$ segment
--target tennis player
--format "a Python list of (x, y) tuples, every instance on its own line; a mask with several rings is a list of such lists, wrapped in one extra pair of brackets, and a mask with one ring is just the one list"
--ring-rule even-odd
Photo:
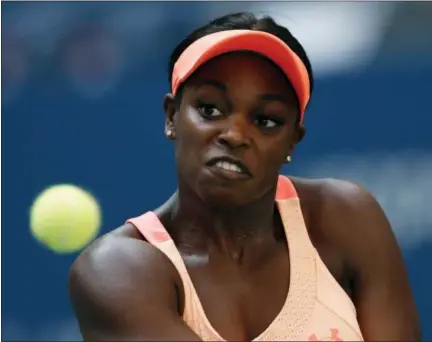
[[(122, 226), (100, 238), (80, 255), (72, 267), (70, 278), (70, 296), (84, 339), (88, 341), (164, 340), (181, 341), (416, 341), (420, 340), (419, 321), (401, 253), (386, 217), (374, 198), (362, 187), (344, 180), (296, 178), (280, 174), (281, 166), (294, 160), (294, 148), (305, 137), (304, 118), (313, 88), (313, 76), (310, 62), (302, 46), (285, 27), (279, 26), (270, 16), (259, 19), (249, 13), (238, 13), (221, 17), (194, 31), (179, 44), (172, 54), (169, 65), (171, 92), (165, 96), (163, 104), (166, 115), (165, 135), (174, 144), (178, 189), (161, 207), (130, 219)], [(131, 159), (131, 168), (141, 164)], [(142, 192), (143, 199), (153, 194)]]

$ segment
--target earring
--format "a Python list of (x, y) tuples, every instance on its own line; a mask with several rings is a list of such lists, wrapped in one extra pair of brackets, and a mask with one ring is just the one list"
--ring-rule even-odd
[(167, 130), (166, 134), (168, 138), (172, 138), (173, 134), (172, 130), (168, 129), (170, 130)]
[(286, 160), (289, 164), (291, 161), (291, 156), (287, 156)]

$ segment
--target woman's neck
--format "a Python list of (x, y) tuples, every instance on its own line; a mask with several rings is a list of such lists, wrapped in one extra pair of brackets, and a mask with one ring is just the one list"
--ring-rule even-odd
[(180, 188), (178, 192), (172, 197), (168, 206), (169, 217), (168, 228), (179, 249), (185, 254), (200, 254), (210, 256), (214, 254), (222, 254), (237, 262), (241, 262), (249, 252), (265, 249), (270, 246), (276, 241), (275, 234), (275, 223), (279, 223), (275, 210), (274, 191), (271, 191), (255, 202), (246, 205), (233, 207), (225, 206), (211, 207), (188, 189)]

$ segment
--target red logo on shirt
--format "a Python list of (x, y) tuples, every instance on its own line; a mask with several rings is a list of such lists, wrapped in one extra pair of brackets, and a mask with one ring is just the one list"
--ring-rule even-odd
[(337, 329), (330, 329), (330, 336), (327, 336), (319, 339), (315, 334), (310, 335), (308, 340), (311, 341), (344, 341), (343, 339), (339, 337), (339, 330)]

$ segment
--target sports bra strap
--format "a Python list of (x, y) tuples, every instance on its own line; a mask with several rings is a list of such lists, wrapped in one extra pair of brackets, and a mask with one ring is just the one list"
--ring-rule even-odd
[(126, 223), (130, 223), (134, 225), (148, 242), (153, 245), (165, 242), (172, 239), (160, 221), (155, 213), (150, 211), (143, 214), (143, 215), (127, 220)]
[(288, 177), (281, 175), (280, 175), (278, 179), (277, 189), (276, 194), (276, 200), (284, 200), (292, 198), (298, 198), (297, 192), (292, 182)]

